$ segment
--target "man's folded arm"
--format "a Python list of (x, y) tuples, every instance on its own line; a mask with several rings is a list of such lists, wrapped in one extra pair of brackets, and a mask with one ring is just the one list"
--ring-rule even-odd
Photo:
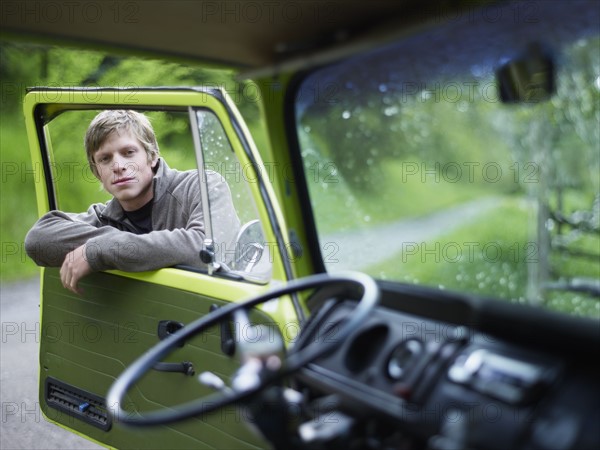
[(97, 236), (86, 242), (86, 258), (93, 271), (116, 269), (131, 272), (147, 271), (181, 264), (202, 267), (199, 255), (204, 239), (204, 233), (199, 226), (185, 229), (165, 230), (153, 231), (147, 234), (138, 235), (125, 232)]
[(110, 234), (103, 234), (93, 237), (86, 242), (86, 258), (93, 271), (116, 269), (131, 272), (154, 270), (181, 264), (199, 267), (206, 267), (201, 263), (199, 255), (205, 236), (205, 229), (202, 206), (199, 198), (190, 192), (187, 201), (188, 208), (182, 208), (182, 214), (189, 210), (189, 216), (184, 227), (172, 229), (156, 230), (146, 234), (136, 234), (120, 231)]
[(75, 214), (58, 211), (50, 211), (38, 220), (25, 237), (25, 251), (38, 265), (48, 267), (60, 267), (64, 261), (66, 254), (95, 237), (115, 235), (122, 232), (113, 227), (103, 226), (98, 220), (91, 206), (87, 213)]

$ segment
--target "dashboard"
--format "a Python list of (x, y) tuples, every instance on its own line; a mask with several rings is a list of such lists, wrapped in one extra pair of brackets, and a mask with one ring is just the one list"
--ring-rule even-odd
[[(593, 324), (572, 330), (568, 321), (515, 305), (503, 306), (504, 317), (484, 302), (477, 302), (472, 299), (435, 299), (424, 293), (399, 298), (397, 294), (388, 292), (382, 305), (333, 351), (305, 367), (298, 375), (301, 386), (309, 391), (317, 408), (316, 418), (302, 430), (306, 439), (316, 441), (336, 433), (360, 448), (466, 448), (499, 449), (516, 448), (553, 450), (600, 448), (600, 405), (599, 372), (594, 363), (598, 340)], [(336, 330), (355, 305), (351, 302), (331, 303), (322, 306), (298, 344), (302, 348), (336, 339)], [(461, 313), (448, 322), (435, 317), (443, 314), (449, 300)], [(530, 321), (523, 330), (519, 318), (538, 313), (538, 321)]]

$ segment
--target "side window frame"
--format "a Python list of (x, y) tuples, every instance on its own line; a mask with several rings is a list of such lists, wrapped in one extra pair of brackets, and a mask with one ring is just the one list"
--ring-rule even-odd
[[(57, 89), (35, 88), (30, 90), (24, 103), (25, 114), (28, 119), (28, 135), (32, 157), (36, 173), (36, 196), (38, 200), (38, 214), (41, 215), (58, 207), (52, 168), (53, 158), (51, 143), (47, 138), (47, 124), (64, 111), (121, 108), (140, 110), (179, 110), (184, 112), (190, 108), (203, 108), (212, 111), (223, 127), (224, 132), (231, 142), (234, 153), (243, 167), (248, 166), (253, 175), (259, 178), (261, 173), (266, 172), (255, 148), (249, 151), (248, 137), (240, 132), (239, 113), (231, 110), (232, 106), (225, 92), (220, 89), (186, 88), (175, 88), (119, 89), (103, 88), (95, 90), (93, 102), (89, 101), (90, 93), (85, 89)], [(286, 251), (290, 246), (285, 243), (285, 226), (271, 187), (262, 181), (255, 186), (250, 186), (250, 193), (256, 205), (259, 219), (263, 227), (264, 238), (271, 250), (269, 256), (272, 265), (271, 278), (266, 280), (247, 279), (253, 283), (268, 284), (273, 280), (287, 280), (293, 277)], [(177, 269), (165, 268), (153, 272), (153, 279), (167, 281)], [(118, 272), (123, 276), (133, 278), (145, 278), (142, 273)], [(187, 280), (196, 274), (184, 275)], [(276, 224), (271, 223), (272, 218), (276, 220)]]

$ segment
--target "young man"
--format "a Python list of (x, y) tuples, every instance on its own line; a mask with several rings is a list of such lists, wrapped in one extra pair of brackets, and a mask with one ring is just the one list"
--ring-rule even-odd
[[(97, 115), (90, 124), (85, 137), (85, 146), (90, 167), (103, 186), (114, 198), (105, 204), (92, 204), (87, 212), (78, 214), (52, 211), (40, 218), (25, 237), (25, 251), (39, 266), (60, 267), (62, 286), (81, 295), (78, 283), (84, 276), (96, 271), (115, 269), (133, 272), (151, 270), (181, 264), (202, 267), (199, 256), (205, 236), (205, 229), (198, 175), (196, 171), (181, 172), (170, 168), (159, 155), (159, 149), (153, 129), (147, 117), (135, 111), (107, 110)], [(209, 196), (214, 238), (217, 248), (233, 248), (240, 223), (232, 202), (230, 190), (224, 179), (217, 172), (205, 171)]]

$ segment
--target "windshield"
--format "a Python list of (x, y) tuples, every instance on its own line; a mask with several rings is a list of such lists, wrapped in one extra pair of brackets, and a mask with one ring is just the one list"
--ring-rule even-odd
[[(600, 128), (600, 14), (596, 1), (556, 2), (517, 2), (465, 12), (449, 18), (440, 13), (434, 26), (386, 47), (312, 73), (299, 88), (295, 112), (298, 138), (323, 261), (328, 271), (358, 270), (383, 280), (420, 284), (459, 292), (545, 306), (570, 314), (599, 318), (600, 264)], [(510, 103), (502, 102), (497, 74), (502, 65), (533, 51), (551, 61), (555, 74), (550, 98), (542, 100), (536, 96)]]

